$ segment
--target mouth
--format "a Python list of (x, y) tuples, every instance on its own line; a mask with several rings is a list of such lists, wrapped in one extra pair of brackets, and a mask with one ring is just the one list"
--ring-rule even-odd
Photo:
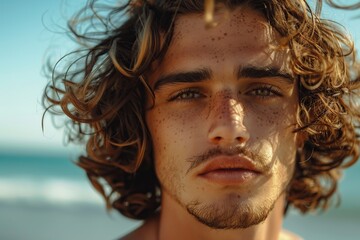
[(200, 177), (211, 183), (222, 185), (235, 185), (244, 184), (253, 180), (262, 173), (257, 169), (250, 159), (240, 156), (220, 156), (212, 159), (208, 161), (200, 171), (198, 175)]

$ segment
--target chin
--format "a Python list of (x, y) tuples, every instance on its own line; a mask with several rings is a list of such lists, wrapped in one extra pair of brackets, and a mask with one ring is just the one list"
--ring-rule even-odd
[(238, 229), (247, 228), (258, 224), (266, 220), (268, 216), (274, 207), (277, 199), (268, 199), (264, 201), (255, 201), (250, 199), (243, 201), (239, 195), (232, 195), (223, 201), (218, 201), (215, 203), (201, 203), (197, 201), (194, 201), (186, 205), (186, 210), (201, 223), (213, 229)]

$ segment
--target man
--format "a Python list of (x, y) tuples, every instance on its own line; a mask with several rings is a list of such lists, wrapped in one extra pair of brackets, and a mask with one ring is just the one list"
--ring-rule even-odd
[[(313, 13), (304, 1), (223, 1), (219, 2), (190, 0), (176, 1), (158, 1), (132, 1), (107, 13), (106, 17), (93, 16), (94, 32), (80, 33), (76, 27), (87, 24), (81, 20), (89, 19), (85, 11), (79, 15), (71, 29), (81, 41), (95, 44), (87, 46), (86, 53), (74, 52), (77, 58), (73, 62), (84, 61), (84, 66), (72, 64), (65, 72), (53, 76), (58, 80), (47, 88), (45, 99), (52, 109), (58, 106), (72, 121), (70, 140), (87, 140), (87, 154), (79, 158), (78, 165), (84, 169), (95, 188), (104, 196), (108, 206), (118, 210), (127, 217), (145, 220), (143, 226), (121, 239), (251, 239), (255, 240), (276, 239), (300, 239), (294, 235), (281, 230), (283, 216), (290, 205), (304, 212), (327, 207), (330, 197), (334, 194), (340, 171), (356, 162), (359, 155), (359, 139), (355, 130), (359, 124), (359, 110), (354, 106), (359, 87), (358, 70), (351, 64), (353, 53), (352, 42), (331, 24), (319, 19), (320, 12)], [(128, 13), (125, 21), (119, 23), (119, 13)], [(96, 9), (96, 4), (91, 2), (89, 8)]]

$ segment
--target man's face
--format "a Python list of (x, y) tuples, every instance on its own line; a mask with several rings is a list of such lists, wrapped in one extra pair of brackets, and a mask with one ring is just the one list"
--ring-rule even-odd
[(246, 8), (237, 8), (227, 16), (219, 16), (219, 26), (206, 30), (202, 14), (191, 14), (178, 17), (172, 42), (163, 61), (154, 65), (154, 69), (149, 76), (149, 82), (155, 93), (155, 103), (153, 108), (146, 113), (146, 119), (153, 142), (155, 167), (161, 186), (164, 202), (168, 197), (181, 206), (203, 223), (214, 228), (245, 228), (263, 221), (286, 189), (294, 171), (296, 147), (296, 134), (292, 133), (294, 126), (297, 107), (297, 89), (287, 66), (288, 56), (286, 50), (279, 51), (276, 47), (278, 35), (260, 14)]

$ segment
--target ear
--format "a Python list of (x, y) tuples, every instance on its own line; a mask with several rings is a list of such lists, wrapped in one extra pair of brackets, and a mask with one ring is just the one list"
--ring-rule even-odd
[(308, 136), (307, 132), (301, 131), (299, 132), (297, 132), (296, 137), (296, 144), (297, 148), (301, 148), (301, 150), (304, 146), (305, 142), (308, 138)]

